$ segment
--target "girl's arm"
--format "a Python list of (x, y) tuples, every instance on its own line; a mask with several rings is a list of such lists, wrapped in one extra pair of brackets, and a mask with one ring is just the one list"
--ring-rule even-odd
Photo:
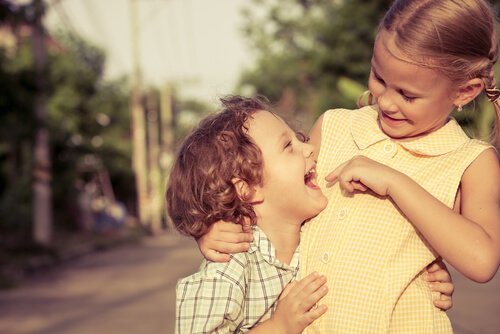
[(465, 171), (461, 181), (461, 207), (460, 214), (447, 207), (406, 175), (366, 157), (356, 157), (341, 165), (327, 177), (327, 181), (338, 181), (342, 189), (349, 192), (357, 190), (364, 191), (368, 188), (382, 196), (390, 196), (398, 207), (439, 254), (449, 263), (467, 277), (477, 282), (487, 282), (495, 275), (500, 263), (500, 211), (499, 207), (500, 193), (500, 172), (496, 153), (492, 150), (486, 150)]
[(209, 227), (208, 232), (196, 240), (201, 253), (208, 260), (216, 262), (228, 262), (231, 254), (247, 251), (253, 238), (252, 232), (245, 231), (241, 225), (229, 222), (219, 221)]

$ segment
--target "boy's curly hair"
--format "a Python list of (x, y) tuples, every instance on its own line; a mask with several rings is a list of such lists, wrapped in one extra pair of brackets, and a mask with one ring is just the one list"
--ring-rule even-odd
[(230, 96), (221, 99), (223, 110), (202, 120), (200, 123), (182, 143), (177, 153), (169, 178), (166, 195), (168, 213), (178, 231), (184, 234), (199, 237), (206, 233), (209, 226), (218, 221), (223, 220), (241, 224), (245, 218), (249, 218), (253, 225), (256, 221), (256, 216), (249, 199), (239, 196), (234, 183), (235, 179), (244, 180), (250, 188), (257, 185), (262, 185), (263, 177), (263, 163), (261, 151), (248, 134), (248, 128), (247, 121), (253, 114), (260, 110), (270, 111), (270, 105), (264, 97), (248, 98), (237, 96)]

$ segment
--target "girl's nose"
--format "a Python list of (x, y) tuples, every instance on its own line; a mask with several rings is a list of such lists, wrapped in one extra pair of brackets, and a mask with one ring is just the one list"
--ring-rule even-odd
[(386, 89), (384, 93), (379, 95), (377, 99), (377, 103), (382, 110), (387, 111), (391, 111), (395, 112), (397, 111), (397, 107), (393, 102), (387, 90)]

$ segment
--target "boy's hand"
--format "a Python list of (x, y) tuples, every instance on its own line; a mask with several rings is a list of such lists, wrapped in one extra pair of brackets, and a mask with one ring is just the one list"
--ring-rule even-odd
[(274, 333), (285, 333), (289, 334), (300, 333), (310, 324), (322, 315), (327, 311), (327, 306), (323, 305), (317, 306), (318, 301), (327, 294), (328, 290), (326, 286), (326, 277), (317, 273), (313, 273), (298, 282), (292, 282), (284, 289), (279, 301), (275, 312), (269, 321), (273, 322)]
[(434, 305), (444, 311), (451, 309), (453, 305), (452, 296), (454, 291), (454, 287), (451, 276), (447, 268), (441, 258), (429, 265), (426, 269), (426, 273), (424, 276), (425, 280), (428, 281), (430, 286), (433, 291), (440, 293), (440, 298), (433, 301)]
[[(231, 259), (229, 254), (247, 251), (249, 247), (249, 242), (254, 238), (251, 232), (244, 232), (242, 226), (238, 224), (223, 221), (219, 221), (210, 226), (208, 232), (204, 235), (196, 240), (201, 253), (207, 259), (216, 262), (227, 262)], [(249, 227), (244, 227), (248, 231)]]
[(331, 183), (338, 181), (341, 189), (346, 192), (351, 193), (357, 190), (364, 192), (370, 189), (377, 194), (381, 196), (385, 196), (388, 195), (389, 188), (396, 175), (402, 175), (399, 172), (389, 167), (364, 156), (357, 156), (340, 165), (324, 179)]

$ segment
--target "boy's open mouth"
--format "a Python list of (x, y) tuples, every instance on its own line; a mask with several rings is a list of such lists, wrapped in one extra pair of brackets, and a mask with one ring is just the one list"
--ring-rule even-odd
[(313, 167), (304, 175), (304, 182), (306, 185), (307, 186), (314, 189), (318, 189), (319, 188), (316, 182), (316, 169), (317, 168)]

